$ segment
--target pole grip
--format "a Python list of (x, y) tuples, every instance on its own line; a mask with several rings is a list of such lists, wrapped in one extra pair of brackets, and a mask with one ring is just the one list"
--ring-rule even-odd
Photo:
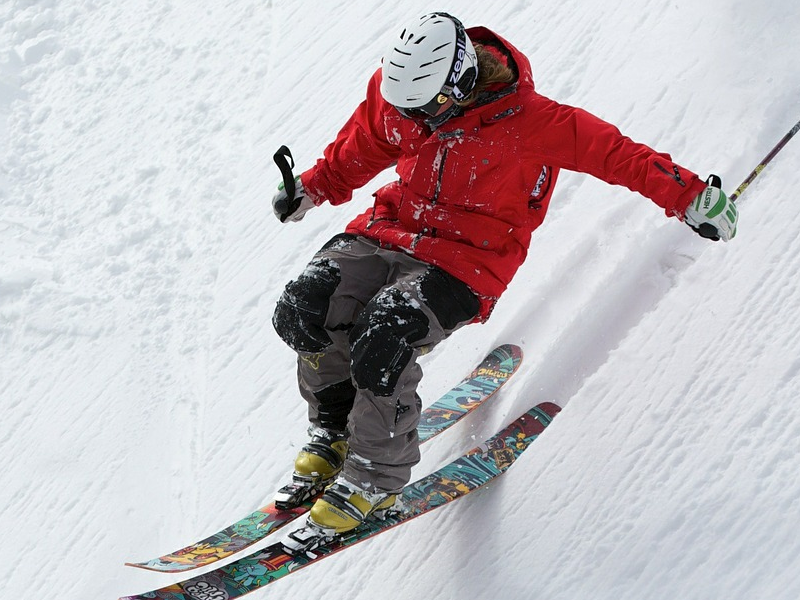
[(273, 160), (281, 172), (284, 188), (286, 192), (286, 199), (278, 201), (275, 208), (280, 214), (284, 214), (288, 213), (292, 202), (294, 201), (296, 189), (294, 176), (292, 170), (295, 165), (292, 155), (289, 149), (286, 145), (282, 145), (273, 156)]

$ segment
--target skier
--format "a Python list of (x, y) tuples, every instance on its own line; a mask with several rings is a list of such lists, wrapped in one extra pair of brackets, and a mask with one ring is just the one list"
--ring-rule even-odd
[(526, 256), (532, 232), (543, 222), (560, 169), (582, 172), (642, 194), (705, 237), (729, 241), (736, 234), (737, 212), (714, 175), (706, 183), (664, 154), (624, 137), (615, 127), (581, 109), (557, 103), (535, 92), (529, 60), (505, 39), (483, 27), (465, 29), (459, 20), (446, 13), (431, 13), (406, 26), (393, 41), (367, 86), (367, 95), (316, 164), (297, 178), (292, 198), (281, 185), (272, 203), (280, 222), (298, 221), (312, 208), (326, 202), (339, 206), (384, 169), (394, 165), (399, 178), (374, 192), (374, 204), (322, 248), (299, 277), (288, 284), (277, 305), (272, 323), (280, 336), (298, 355), (299, 390), (309, 407), (310, 439), (295, 460), (294, 484), (280, 491), (275, 501), (287, 507), (326, 488), (309, 513), (309, 526), (329, 536), (356, 528), (368, 515), (391, 506), (419, 459), (417, 427), (422, 405), (416, 391), (422, 375), (417, 359), (464, 324), (485, 321)]

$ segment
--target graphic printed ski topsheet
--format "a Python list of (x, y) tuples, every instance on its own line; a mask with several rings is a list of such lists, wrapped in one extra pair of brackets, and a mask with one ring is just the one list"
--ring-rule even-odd
[[(314, 502), (314, 498), (291, 510), (279, 510), (271, 503), (205, 539), (169, 554), (146, 561), (126, 564), (144, 569), (162, 572), (183, 572), (210, 564), (242, 550), (267, 536), (308, 511)], [(423, 412), (418, 430), (421, 443), (427, 441), (453, 425), (497, 392), (519, 367), (522, 359), (522, 350), (516, 345), (501, 345), (495, 349), (464, 379)]]
[(282, 543), (278, 542), (243, 558), (205, 574), (144, 594), (124, 597), (119, 600), (187, 600), (230, 599), (237, 598), (263, 587), (293, 572), (468, 494), (485, 485), (506, 471), (513, 463), (550, 423), (561, 409), (553, 403), (542, 403), (529, 410), (491, 439), (428, 476), (406, 487), (401, 496), (405, 511), (382, 520), (369, 519), (359, 528), (326, 546), (317, 549), (312, 553), (294, 556), (286, 552)]

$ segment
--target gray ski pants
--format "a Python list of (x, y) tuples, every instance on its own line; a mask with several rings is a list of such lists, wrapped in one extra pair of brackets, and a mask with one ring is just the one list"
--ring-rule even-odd
[(298, 353), (298, 379), (301, 396), (308, 402), (310, 423), (332, 430), (348, 430), (350, 450), (343, 472), (344, 477), (367, 491), (398, 492), (410, 479), (411, 468), (420, 460), (417, 428), (422, 405), (416, 390), (423, 373), (416, 359), (465, 324), (471, 322), (479, 313), (479, 300), (467, 285), (438, 268), (422, 262), (402, 252), (384, 249), (370, 239), (344, 234), (334, 238), (319, 251), (300, 276), (288, 284), (276, 308), (273, 323), (280, 337)]

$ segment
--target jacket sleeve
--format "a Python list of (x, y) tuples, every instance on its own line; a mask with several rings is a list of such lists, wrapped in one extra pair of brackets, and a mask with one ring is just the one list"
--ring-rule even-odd
[(667, 215), (683, 219), (686, 207), (707, 186), (696, 174), (674, 163), (668, 154), (660, 153), (621, 134), (617, 128), (582, 109), (560, 104), (535, 93), (531, 108), (529, 147), (535, 154), (540, 154), (544, 164), (589, 174), (611, 184), (621, 185), (650, 199), (663, 209)]
[(393, 145), (388, 141), (383, 116), (389, 105), (383, 100), (379, 90), (381, 77), (380, 68), (371, 78), (368, 86), (366, 99), (361, 103), (340, 131), (334, 141), (325, 148), (323, 158), (319, 159), (313, 167), (302, 174), (301, 179), (305, 190), (317, 206), (327, 201), (335, 205), (350, 201), (353, 190), (363, 186), (381, 172), (396, 162), (401, 152), (399, 146)]

